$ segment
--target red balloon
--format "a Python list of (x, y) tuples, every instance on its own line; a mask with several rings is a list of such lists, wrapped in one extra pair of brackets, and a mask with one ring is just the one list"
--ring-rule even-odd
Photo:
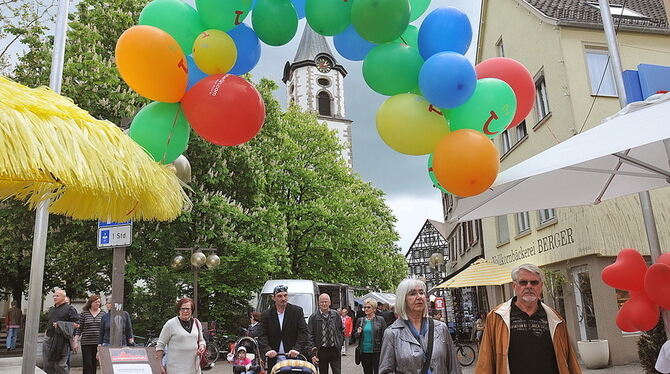
[(662, 254), (657, 260), (656, 263), (663, 263), (670, 266), (670, 252)]
[(638, 293), (632, 293), (631, 299), (625, 302), (619, 311), (616, 318), (617, 326), (623, 331), (631, 332), (636, 331), (647, 331), (653, 329), (658, 322), (660, 314), (658, 306), (651, 301), (642, 291)]
[(665, 309), (670, 309), (670, 265), (658, 262), (649, 267), (646, 274), (644, 283), (645, 287), (645, 292), (652, 301)]
[(194, 130), (206, 140), (217, 145), (230, 146), (239, 145), (251, 139), (260, 131), (265, 119), (265, 107), (261, 96), (255, 88), (247, 81), (235, 75), (211, 75), (204, 78), (194, 85), (186, 94), (181, 103), (185, 115)]
[(634, 249), (622, 249), (618, 255), (615, 263), (604, 268), (601, 274), (602, 280), (611, 287), (624, 290), (637, 291), (644, 291), (644, 279), (647, 268), (646, 262), (640, 253)]
[(507, 129), (513, 128), (522, 122), (530, 112), (534, 104), (535, 96), (535, 83), (530, 73), (525, 66), (513, 59), (502, 57), (488, 59), (475, 66), (478, 79), (487, 78), (496, 78), (504, 81), (512, 88), (516, 96), (517, 102), (517, 109), (511, 123), (507, 127)]

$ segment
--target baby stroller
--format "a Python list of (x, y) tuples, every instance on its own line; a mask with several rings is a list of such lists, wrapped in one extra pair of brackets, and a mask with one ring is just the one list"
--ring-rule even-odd
[[(254, 338), (250, 337), (242, 337), (237, 341), (233, 350), (229, 353), (227, 358), (233, 365), (233, 374), (240, 374), (244, 373), (251, 374), (266, 374), (263, 369), (264, 365), (259, 349), (258, 344)], [(246, 356), (244, 360), (242, 356)]]
[(317, 368), (311, 363), (302, 355), (297, 356), (300, 359), (289, 359), (277, 362), (277, 363), (271, 370), (270, 374), (298, 373), (309, 374), (317, 374)]

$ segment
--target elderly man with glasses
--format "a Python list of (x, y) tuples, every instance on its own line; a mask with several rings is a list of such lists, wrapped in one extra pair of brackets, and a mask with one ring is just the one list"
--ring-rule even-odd
[(534, 264), (524, 264), (515, 268), (511, 273), (515, 296), (511, 299), (495, 308), (487, 317), (475, 373), (482, 374), (492, 373), (505, 374), (541, 373), (546, 374), (573, 374), (581, 372), (575, 353), (570, 343), (565, 320), (554, 310), (541, 301), (543, 282), (543, 272)]
[(303, 309), (299, 306), (288, 303), (288, 288), (283, 285), (277, 285), (273, 291), (273, 297), (274, 304), (267, 310), (262, 313), (261, 318), (259, 332), (259, 347), (262, 353), (264, 353), (268, 361), (268, 368), (272, 368), (277, 362), (289, 358), (295, 358), (302, 352), (306, 352), (308, 344), (308, 329), (305, 321)]

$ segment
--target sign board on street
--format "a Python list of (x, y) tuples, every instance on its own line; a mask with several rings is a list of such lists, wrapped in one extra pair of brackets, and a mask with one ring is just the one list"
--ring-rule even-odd
[(99, 221), (98, 225), (97, 246), (99, 248), (104, 248), (125, 247), (131, 245), (132, 241), (132, 221), (120, 222), (105, 222)]
[(437, 297), (434, 302), (435, 308), (435, 309), (440, 310), (446, 309), (445, 308), (445, 299), (442, 297)]

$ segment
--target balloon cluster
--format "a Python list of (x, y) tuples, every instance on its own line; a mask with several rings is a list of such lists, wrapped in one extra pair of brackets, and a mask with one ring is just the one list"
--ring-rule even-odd
[[(145, 6), (139, 17), (139, 25), (129, 28), (118, 39), (115, 52), (117, 68), (122, 78), (135, 92), (155, 102), (142, 108), (135, 116), (128, 135), (144, 148), (157, 162), (171, 164), (187, 148), (191, 128), (206, 140), (217, 145), (230, 146), (241, 144), (251, 139), (260, 131), (265, 119), (265, 108), (261, 96), (252, 84), (237, 76), (249, 72), (260, 59), (260, 43), (256, 32), (242, 22), (251, 10), (252, 0), (196, 0), (197, 10), (181, 0), (154, 0)], [(256, 18), (269, 16), (262, 8), (255, 12)], [(258, 6), (272, 1), (260, 0)]]
[(647, 268), (646, 262), (640, 253), (634, 249), (623, 249), (618, 255), (615, 263), (604, 268), (601, 275), (604, 282), (613, 288), (630, 291), (631, 298), (623, 304), (616, 317), (616, 324), (621, 330), (626, 332), (645, 331), (653, 329), (658, 322), (660, 313), (659, 307), (670, 310), (670, 253), (666, 253), (660, 256), (656, 263)]

